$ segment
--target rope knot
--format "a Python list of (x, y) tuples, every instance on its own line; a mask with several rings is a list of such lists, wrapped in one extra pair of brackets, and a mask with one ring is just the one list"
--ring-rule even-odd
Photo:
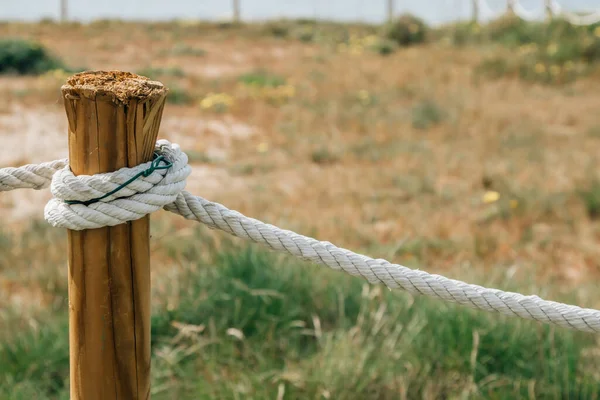
[(54, 197), (49, 201), (44, 210), (45, 218), (52, 226), (78, 230), (90, 229), (117, 225), (140, 218), (174, 202), (184, 188), (191, 169), (188, 164), (188, 157), (177, 144), (172, 144), (164, 139), (156, 142), (153, 160), (131, 168), (122, 168), (115, 172), (92, 175), (83, 175), (75, 176), (68, 165), (52, 176), (51, 191)]

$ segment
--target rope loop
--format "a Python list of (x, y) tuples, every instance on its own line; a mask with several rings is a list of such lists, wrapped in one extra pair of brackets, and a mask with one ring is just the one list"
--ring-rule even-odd
[(346, 249), (267, 224), (184, 191), (185, 180), (191, 172), (187, 157), (176, 144), (161, 139), (156, 145), (156, 156), (152, 161), (133, 168), (124, 168), (111, 173), (74, 177), (65, 159), (37, 165), (32, 164), (19, 168), (0, 169), (0, 192), (20, 188), (40, 189), (49, 185), (55, 197), (45, 206), (45, 219), (54, 226), (77, 230), (90, 229), (116, 225), (140, 218), (161, 208), (202, 223), (212, 229), (219, 229), (237, 237), (244, 238), (276, 250), (362, 278), (373, 284), (381, 283), (392, 289), (403, 289), (415, 295), (419, 294), (491, 312), (554, 324), (566, 328), (589, 332), (600, 333), (600, 311), (544, 300), (535, 295), (525, 296), (521, 294), (483, 287), (416, 270), (381, 259), (373, 259)]
[(176, 197), (185, 188), (186, 180), (191, 171), (187, 156), (177, 144), (172, 144), (165, 140), (159, 140), (156, 145), (153, 160), (131, 168), (122, 168), (115, 172), (92, 175), (83, 175), (75, 176), (68, 165), (52, 176), (51, 191), (54, 197), (46, 206), (44, 212), (45, 218), (52, 226), (78, 230), (99, 228), (105, 226), (114, 226), (125, 222), (139, 219), (175, 201)]
[[(85, 201), (77, 200), (65, 200), (64, 202), (70, 205), (77, 204), (81, 204), (87, 206), (102, 200), (107, 197), (112, 195), (118, 192), (122, 189), (126, 187), (141, 176), (146, 177), (150, 176), (154, 171), (158, 170), (167, 169), (171, 167), (172, 163), (166, 160), (165, 160), (164, 156), (158, 154), (154, 151), (153, 160), (150, 165), (150, 167), (142, 171), (135, 175), (127, 181), (108, 193), (104, 194), (103, 196)], [(161, 162), (165, 162), (165, 165), (160, 165)]]

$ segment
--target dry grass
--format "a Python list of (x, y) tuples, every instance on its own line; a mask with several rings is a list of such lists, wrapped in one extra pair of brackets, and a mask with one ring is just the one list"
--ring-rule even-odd
[[(600, 307), (600, 297), (578, 286), (597, 278), (600, 267), (600, 175), (598, 171), (600, 84), (593, 74), (565, 87), (546, 87), (512, 79), (488, 80), (478, 78), (473, 70), (495, 49), (484, 47), (449, 47), (438, 43), (398, 51), (385, 57), (361, 50), (359, 44), (340, 52), (336, 46), (295, 41), (269, 36), (257, 27), (225, 27), (207, 24), (140, 24), (103, 21), (88, 25), (24, 24), (0, 24), (0, 36), (17, 36), (39, 40), (69, 65), (84, 65), (97, 70), (151, 71), (154, 78), (185, 93), (186, 102), (167, 105), (160, 135), (180, 144), (195, 164), (188, 190), (264, 221), (414, 267), (458, 277), (491, 276), (549, 284), (552, 299), (567, 296), (585, 307)], [(16, 165), (66, 156), (66, 122), (59, 89), (68, 76), (59, 70), (39, 77), (0, 77), (0, 137), (7, 145), (0, 153), (0, 165)], [(23, 258), (28, 265), (8, 265), (22, 258), (13, 252), (32, 248), (24, 221), (40, 218), (48, 193), (13, 192), (0, 198), (0, 213), (6, 233), (6, 252), (0, 252), (0, 287), (7, 295), (0, 307), (12, 307), (28, 301), (44, 306), (57, 301), (54, 292), (64, 293), (64, 271), (47, 279), (41, 264), (65, 262), (58, 250), (37, 259)], [(178, 285), (176, 277), (199, 256), (183, 244), (199, 239), (188, 221), (156, 215), (153, 250), (155, 291), (163, 293), (168, 285)], [(306, 362), (320, 365), (338, 359), (325, 354)], [(465, 352), (471, 351), (471, 335), (466, 333)], [(430, 387), (431, 393), (447, 393)], [(201, 51), (172, 51), (176, 48)], [(351, 392), (339, 398), (352, 398)]]
[[(167, 106), (161, 136), (180, 143), (200, 164), (189, 185), (191, 190), (247, 214), (353, 248), (368, 249), (401, 262), (441, 271), (464, 263), (483, 268), (506, 268), (517, 264), (545, 278), (562, 279), (572, 287), (598, 273), (599, 224), (582, 193), (596, 180), (598, 137), (589, 133), (598, 127), (598, 81), (590, 77), (567, 87), (543, 87), (512, 80), (477, 80), (473, 70), (492, 49), (471, 47), (453, 48), (437, 44), (403, 50), (386, 57), (364, 52), (336, 52), (329, 46), (303, 43), (259, 34), (257, 28), (166, 24), (147, 25), (106, 22), (87, 25), (50, 25), (2, 24), (0, 35), (38, 39), (69, 65), (85, 65), (97, 69), (138, 71), (151, 68), (167, 86), (177, 86), (195, 100), (191, 104)], [(38, 109), (51, 110), (59, 119), (63, 112), (58, 89), (66, 77), (59, 72), (38, 77), (2, 78), (3, 120), (0, 136), (36, 135), (38, 128), (19, 121), (24, 108), (35, 117)], [(5, 164), (42, 161), (67, 149), (58, 125), (44, 152), (16, 148), (1, 158)], [(239, 78), (258, 71), (275, 76), (278, 84), (249, 85)], [(171, 51), (175, 46), (204, 49), (202, 57)], [(16, 212), (17, 197), (3, 206), (7, 216)], [(497, 200), (487, 204), (483, 199), (486, 191), (498, 192)], [(406, 241), (414, 244), (416, 251), (406, 251)], [(17, 213), (21, 219), (32, 215)]]

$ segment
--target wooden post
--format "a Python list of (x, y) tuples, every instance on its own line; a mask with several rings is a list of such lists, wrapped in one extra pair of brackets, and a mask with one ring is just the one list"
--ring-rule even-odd
[(394, 0), (387, 0), (387, 20), (388, 22), (392, 22), (394, 15), (395, 9)]
[[(146, 399), (150, 398), (150, 288), (149, 216), (142, 219), (113, 227), (79, 231), (68, 231), (70, 380), (71, 400)], [(69, 152), (70, 166), (75, 175), (108, 172), (124, 167), (132, 167), (152, 159), (167, 91), (162, 84), (128, 73), (112, 71), (108, 72), (84, 72), (70, 77), (62, 90), (69, 126)]]
[(516, 0), (507, 0), (507, 6), (506, 13), (510, 15), (515, 15), (515, 13), (514, 9), (515, 9)]
[(232, 0), (233, 4), (232, 3), (233, 9), (233, 22), (237, 24), (238, 23), (240, 22), (240, 14), (241, 16), (240, 7), (240, 0)]
[(479, 20), (479, 0), (472, 0), (472, 21), (473, 23), (477, 23)]
[(67, 21), (68, 15), (68, 0), (60, 0), (60, 21), (64, 23), (65, 22)]
[(553, 16), (552, 0), (544, 0), (545, 4), (546, 17), (548, 21), (552, 20)]

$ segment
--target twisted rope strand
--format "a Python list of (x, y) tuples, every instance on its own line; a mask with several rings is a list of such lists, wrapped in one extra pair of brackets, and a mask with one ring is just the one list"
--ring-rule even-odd
[(382, 259), (375, 259), (335, 246), (328, 242), (321, 241), (270, 225), (228, 209), (220, 204), (212, 202), (183, 191), (173, 204), (166, 205), (165, 209), (180, 215), (187, 219), (198, 221), (213, 229), (218, 229), (239, 237), (267, 246), (274, 250), (286, 252), (297, 257), (360, 277), (373, 284), (381, 283), (391, 289), (403, 289), (415, 295), (420, 294), (482, 310), (555, 324), (567, 328), (590, 332), (600, 332), (600, 311), (544, 300), (535, 295), (525, 296), (521, 294), (486, 288), (418, 270), (412, 270), (404, 266), (390, 263)]
[(247, 239), (293, 256), (362, 278), (373, 284), (383, 284), (391, 289), (403, 289), (414, 295), (419, 294), (491, 312), (554, 324), (562, 327), (589, 332), (600, 332), (600, 311), (544, 300), (535, 295), (527, 296), (516, 293), (487, 288), (408, 268), (382, 259), (375, 259), (308, 237), (245, 216), (238, 212), (184, 191), (185, 181), (190, 172), (187, 156), (180, 149), (178, 145), (159, 140), (155, 150), (173, 164), (170, 169), (156, 170), (147, 176), (141, 176), (119, 191), (118, 195), (127, 197), (106, 196), (94, 204), (66, 204), (66, 200), (77, 200), (83, 202), (102, 197), (130, 180), (135, 175), (149, 167), (149, 162), (133, 168), (124, 168), (112, 173), (75, 177), (70, 170), (66, 160), (14, 168), (0, 169), (0, 191), (22, 188), (40, 189), (51, 185), (55, 197), (45, 206), (45, 219), (54, 226), (78, 230), (116, 225), (140, 218), (162, 207), (187, 219), (199, 221), (212, 229), (218, 229), (238, 237)]
[(37, 190), (45, 188), (50, 185), (53, 175), (61, 169), (68, 165), (68, 159), (63, 159), (39, 164), (30, 164), (16, 168), (11, 167), (0, 169), (0, 192), (23, 188), (27, 188)]

